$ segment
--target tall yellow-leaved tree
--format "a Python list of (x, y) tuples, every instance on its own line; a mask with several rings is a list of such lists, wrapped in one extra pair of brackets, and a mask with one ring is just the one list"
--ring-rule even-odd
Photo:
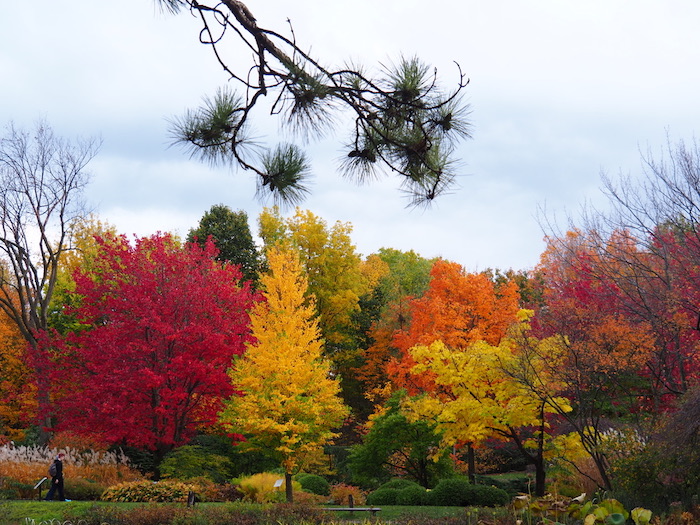
[(261, 278), (261, 289), (266, 300), (256, 304), (251, 314), (251, 326), (255, 342), (248, 345), (246, 353), (234, 362), (229, 374), (234, 386), (241, 394), (228, 399), (220, 420), (228, 430), (244, 434), (248, 440), (245, 445), (255, 448), (276, 458), (285, 470), (287, 502), (293, 500), (291, 478), (321, 447), (335, 436), (334, 429), (340, 426), (348, 411), (340, 399), (338, 381), (331, 377), (329, 363), (322, 358), (322, 347), (314, 304), (304, 296), (308, 285), (296, 251), (271, 248), (267, 255), (269, 273)]

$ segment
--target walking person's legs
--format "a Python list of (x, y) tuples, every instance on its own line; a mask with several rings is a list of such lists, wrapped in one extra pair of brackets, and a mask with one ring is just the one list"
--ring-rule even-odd
[(51, 485), (46, 495), (45, 500), (48, 501), (54, 500), (53, 499), (56, 487), (56, 483), (52, 482), (54, 481), (52, 479)]

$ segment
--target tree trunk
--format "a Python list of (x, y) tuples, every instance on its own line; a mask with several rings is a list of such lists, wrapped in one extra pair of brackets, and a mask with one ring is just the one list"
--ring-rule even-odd
[(471, 442), (467, 446), (468, 476), (469, 480), (473, 485), (476, 481), (475, 453), (475, 452)]
[(294, 503), (293, 490), (292, 472), (285, 472), (285, 483), (286, 499), (287, 503)]
[(545, 495), (546, 477), (546, 473), (544, 461), (542, 455), (539, 455), (534, 463), (535, 471), (535, 494), (537, 497), (541, 497)]

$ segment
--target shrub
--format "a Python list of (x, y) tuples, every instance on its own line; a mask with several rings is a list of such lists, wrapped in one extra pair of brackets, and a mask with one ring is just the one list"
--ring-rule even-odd
[(321, 476), (313, 474), (304, 474), (297, 477), (297, 480), (300, 484), (302, 489), (308, 492), (319, 495), (326, 496), (330, 496), (330, 485), (328, 481)]
[(227, 457), (209, 452), (204, 447), (195, 445), (187, 445), (178, 448), (168, 453), (160, 465), (160, 472), (164, 478), (187, 479), (204, 477), (220, 484), (233, 477), (234, 469), (232, 461)]
[(192, 523), (192, 510), (180, 505), (167, 505), (162, 505), (142, 506), (134, 508), (127, 508), (111, 506), (96, 506), (85, 519), (81, 519), (79, 523), (87, 523), (90, 525), (100, 525), (104, 524), (117, 525), (166, 525), (178, 523)]
[(81, 478), (67, 478), (65, 481), (65, 492), (66, 496), (73, 500), (86, 501), (98, 501), (105, 490), (105, 486), (101, 484)]
[(311, 506), (318, 506), (328, 503), (328, 497), (309, 492), (303, 491), (294, 491), (293, 497), (295, 504)]
[(4, 500), (27, 499), (31, 499), (35, 497), (37, 493), (32, 484), (23, 483), (12, 478), (6, 477), (2, 477), (0, 480), (0, 499)]
[(121, 502), (186, 502), (190, 491), (197, 491), (197, 487), (191, 484), (164, 480), (159, 482), (146, 481), (122, 483), (109, 488), (102, 494), (101, 499), (104, 501)]
[[(271, 473), (259, 473), (238, 480), (237, 484), (240, 490), (243, 494), (245, 500), (261, 503), (278, 502), (284, 501), (286, 488), (284, 482), (279, 487), (275, 487), (275, 483), (280, 479), (284, 480), (284, 476), (279, 474)], [(302, 486), (297, 482), (293, 482), (293, 490), (300, 491)]]
[(389, 488), (394, 489), (403, 489), (409, 487), (415, 487), (420, 485), (414, 481), (398, 478), (400, 479), (393, 479), (381, 485), (379, 489)]
[(214, 489), (216, 493), (209, 499), (205, 501), (228, 502), (243, 500), (244, 495), (243, 494), (236, 485), (229, 483), (217, 484)]
[(363, 505), (366, 501), (366, 495), (359, 487), (342, 483), (331, 485), (330, 492), (330, 500), (337, 505), (349, 505), (349, 497), (352, 496), (355, 505)]
[(400, 489), (386, 488), (382, 488), (374, 491), (370, 493), (367, 497), (367, 503), (370, 505), (397, 505), (397, 497)]
[(467, 495), (468, 502), (467, 505), (483, 507), (494, 507), (507, 505), (511, 499), (511, 498), (507, 491), (497, 487), (485, 485), (470, 485)]
[(429, 500), (431, 505), (440, 506), (465, 506), (469, 505), (468, 499), (471, 485), (468, 480), (461, 478), (448, 478), (440, 481), (430, 492)]
[(417, 484), (397, 490), (399, 491), (396, 496), (396, 504), (406, 506), (418, 506), (425, 505), (427, 501), (427, 492), (425, 488)]

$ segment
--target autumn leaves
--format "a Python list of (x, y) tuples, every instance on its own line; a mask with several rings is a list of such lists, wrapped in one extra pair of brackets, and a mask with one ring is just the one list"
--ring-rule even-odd
[[(28, 356), (16, 347), (19, 337), (6, 321), (0, 336), (7, 343), (0, 364), (6, 376), (1, 388), (6, 402), (1, 415), (11, 429), (26, 424), (19, 413), (36, 413), (36, 389), (11, 398), (10, 391), (28, 378), (35, 359), (43, 358), (50, 369), (50, 403), (42, 407), (58, 427), (151, 450), (161, 457), (199, 432), (223, 431), (246, 439), (240, 447), (266, 451), (289, 475), (318, 461), (321, 446), (334, 438), (344, 424), (344, 435), (371, 446), (372, 425), (381, 430), (382, 413), (401, 419), (402, 429), (418, 423), (435, 434), (420, 440), (444, 460), (446, 450), (472, 451), (494, 440), (508, 441), (536, 471), (536, 493), (545, 490), (547, 463), (587, 455), (594, 463), (601, 486), (612, 487), (603, 439), (609, 421), (627, 421), (641, 413), (654, 417), (663, 411), (675, 389), (698, 373), (693, 354), (697, 339), (688, 309), (690, 283), (678, 276), (673, 295), (637, 268), (621, 264), (623, 249), (658, 272), (648, 253), (642, 253), (632, 244), (616, 243), (614, 257), (593, 248), (590, 236), (575, 231), (551, 244), (533, 272), (468, 272), (455, 262), (425, 259), (413, 253), (384, 248), (364, 259), (354, 251), (349, 224), (328, 225), (310, 212), (299, 210), (287, 219), (271, 208), (258, 217), (265, 250), (255, 284), (243, 279), (237, 265), (220, 256), (212, 240), (187, 244), (166, 233), (131, 241), (93, 220), (74, 233), (80, 251), (64, 260), (50, 318), (52, 328), (41, 336), (40, 355)], [(432, 480), (427, 466), (418, 479)]]
[(254, 341), (248, 345), (246, 353), (235, 361), (230, 373), (231, 379), (241, 395), (229, 398), (221, 418), (225, 427), (234, 432), (241, 432), (251, 438), (244, 444), (277, 458), (288, 476), (288, 498), (291, 499), (291, 475), (314, 459), (322, 445), (334, 437), (333, 429), (340, 426), (348, 410), (339, 397), (340, 386), (337, 380), (331, 378), (330, 363), (323, 358), (323, 348), (313, 299), (305, 297), (308, 286), (297, 252), (273, 247), (267, 254), (269, 273), (261, 278), (262, 292), (265, 300), (256, 304), (251, 314), (251, 330)]

